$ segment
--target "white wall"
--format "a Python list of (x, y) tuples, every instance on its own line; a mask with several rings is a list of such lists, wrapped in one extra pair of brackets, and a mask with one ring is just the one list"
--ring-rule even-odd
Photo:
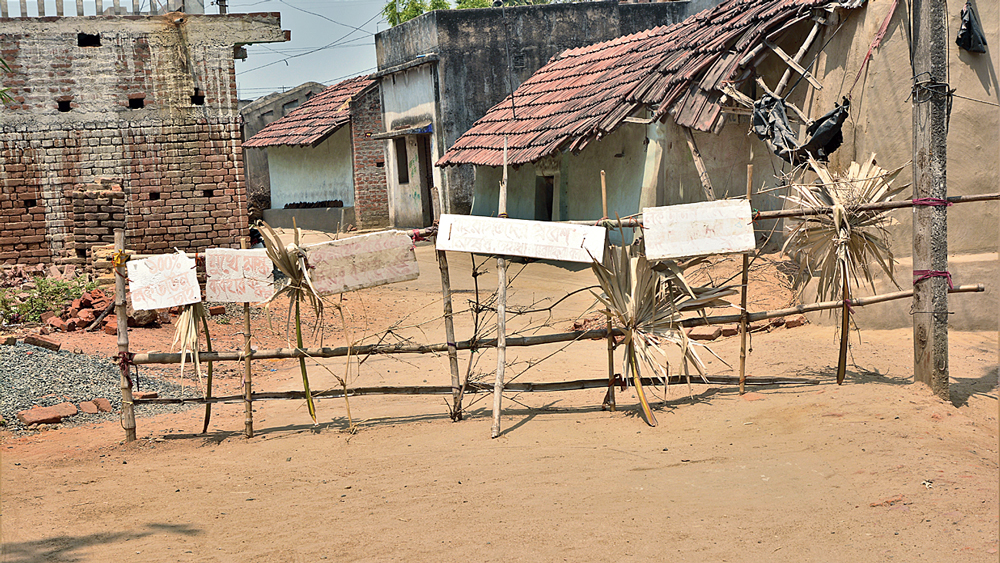
[(316, 148), (283, 146), (267, 148), (271, 186), (271, 207), (278, 210), (290, 203), (342, 200), (345, 207), (354, 207), (354, 193), (351, 149), (350, 126), (344, 126)]

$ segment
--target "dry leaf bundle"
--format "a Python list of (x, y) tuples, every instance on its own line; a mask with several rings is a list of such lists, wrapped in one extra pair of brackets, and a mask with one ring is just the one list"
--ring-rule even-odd
[(183, 374), (187, 352), (191, 353), (199, 383), (199, 388), (205, 397), (199, 354), (199, 325), (205, 323), (206, 313), (202, 303), (198, 302), (193, 304), (185, 305), (175, 323), (176, 325), (174, 338), (171, 349), (178, 348), (181, 354), (181, 362), (180, 369)]
[(795, 218), (783, 248), (800, 266), (800, 274), (794, 283), (801, 291), (818, 271), (817, 300), (848, 299), (848, 295), (837, 295), (843, 292), (845, 271), (848, 279), (853, 278), (855, 286), (860, 287), (863, 281), (874, 289), (874, 275), (870, 264), (877, 263), (895, 285), (894, 258), (890, 247), (887, 227), (891, 224), (887, 212), (858, 210), (859, 205), (890, 201), (910, 184), (893, 188), (892, 184), (904, 167), (889, 171), (878, 166), (873, 155), (863, 164), (852, 162), (846, 173), (835, 172), (813, 159), (808, 160), (810, 167), (818, 177), (817, 183), (791, 183), (793, 194), (784, 197), (794, 205), (806, 208), (832, 209), (832, 213)]
[[(287, 282), (279, 287), (277, 283), (275, 293), (266, 301), (267, 306), (281, 295), (289, 296), (289, 323), (294, 309), (295, 318), (296, 342), (299, 349), (304, 348), (301, 327), (300, 303), (305, 300), (312, 309), (316, 317), (314, 334), (321, 333), (323, 325), (324, 305), (322, 299), (310, 280), (304, 252), (300, 246), (301, 229), (294, 227), (294, 242), (286, 246), (282, 245), (279, 237), (268, 224), (264, 223), (261, 233), (268, 257), (287, 278)], [(304, 358), (300, 358), (300, 369), (309, 412), (315, 425), (317, 421), (314, 402), (310, 391), (309, 382)]]
[[(625, 339), (624, 376), (627, 382), (630, 376), (639, 397), (644, 416), (651, 426), (657, 425), (642, 386), (641, 364), (645, 364), (666, 384), (669, 379), (669, 360), (665, 346), (670, 345), (680, 348), (683, 373), (689, 375), (689, 364), (693, 364), (697, 372), (704, 380), (705, 367), (679, 323), (684, 316), (692, 312), (704, 313), (705, 308), (731, 306), (721, 298), (737, 293), (732, 288), (690, 287), (684, 278), (684, 268), (671, 260), (656, 264), (663, 269), (663, 274), (656, 272), (637, 246), (611, 246), (606, 265), (594, 260), (592, 267), (603, 291), (603, 295), (594, 294), (608, 309), (613, 317), (626, 332)], [(697, 261), (691, 261), (685, 267), (692, 265)]]

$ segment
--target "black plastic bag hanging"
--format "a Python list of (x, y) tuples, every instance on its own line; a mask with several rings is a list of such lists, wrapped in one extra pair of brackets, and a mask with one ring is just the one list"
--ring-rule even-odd
[(848, 98), (844, 97), (841, 104), (835, 104), (835, 109), (815, 121), (807, 129), (807, 133), (810, 137), (809, 141), (798, 150), (799, 157), (810, 155), (820, 161), (827, 161), (829, 156), (842, 145), (843, 141), (842, 127), (848, 116), (848, 111), (850, 104)]
[(798, 147), (796, 136), (792, 131), (787, 118), (784, 101), (781, 99), (765, 93), (760, 99), (755, 101), (753, 105), (752, 122), (752, 130), (760, 139), (769, 142), (773, 148), (775, 154), (787, 161), (791, 161), (791, 155)]
[(962, 21), (956, 41), (956, 43), (960, 48), (972, 53), (985, 53), (987, 42), (978, 18), (970, 2), (967, 1), (961, 13), (961, 19)]

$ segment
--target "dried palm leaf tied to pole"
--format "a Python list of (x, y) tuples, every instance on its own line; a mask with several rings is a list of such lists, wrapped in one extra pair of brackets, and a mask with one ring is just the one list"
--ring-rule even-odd
[(799, 273), (794, 284), (801, 293), (817, 271), (817, 301), (835, 298), (844, 302), (841, 332), (841, 347), (837, 376), (838, 384), (842, 384), (846, 371), (847, 339), (849, 333), (850, 309), (847, 302), (850, 298), (850, 282), (852, 277), (856, 288), (866, 284), (875, 292), (875, 284), (872, 263), (877, 263), (896, 287), (894, 264), (887, 228), (892, 222), (886, 211), (862, 210), (858, 206), (889, 201), (910, 185), (894, 187), (893, 182), (905, 166), (889, 171), (878, 166), (874, 154), (863, 164), (853, 162), (845, 173), (833, 171), (814, 159), (808, 160), (809, 168), (819, 178), (813, 183), (794, 182), (790, 186), (792, 193), (784, 197), (795, 206), (812, 209), (832, 209), (832, 213), (793, 218), (790, 233), (782, 249), (799, 264)]
[(656, 271), (644, 255), (640, 246), (611, 246), (606, 264), (593, 260), (592, 267), (604, 294), (593, 294), (610, 312), (615, 321), (625, 330), (623, 370), (625, 381), (631, 375), (645, 420), (651, 427), (657, 424), (641, 381), (643, 363), (666, 385), (669, 380), (669, 359), (665, 348), (668, 344), (677, 346), (681, 352), (682, 374), (690, 376), (689, 364), (693, 364), (697, 372), (705, 382), (705, 366), (694, 349), (695, 343), (689, 340), (680, 323), (684, 316), (694, 312), (704, 315), (706, 308), (731, 306), (722, 297), (737, 294), (733, 288), (690, 287), (684, 277), (684, 269), (698, 263), (700, 259), (690, 261), (682, 267), (672, 261), (663, 261), (656, 265), (664, 270), (662, 274)]
[[(297, 226), (293, 227), (294, 237), (292, 245), (283, 246), (279, 237), (269, 225), (264, 223), (264, 231), (261, 232), (268, 256), (273, 263), (287, 278), (287, 283), (278, 288), (266, 303), (268, 307), (274, 300), (283, 295), (287, 295), (289, 299), (289, 320), (294, 309), (296, 337), (296, 344), (299, 349), (304, 348), (301, 326), (300, 303), (305, 300), (311, 308), (316, 316), (314, 335), (322, 330), (324, 311), (324, 305), (322, 299), (310, 280), (305, 259), (305, 253), (300, 246), (301, 231)], [(309, 412), (314, 424), (317, 420), (314, 402), (310, 390), (305, 358), (299, 358), (300, 369)]]

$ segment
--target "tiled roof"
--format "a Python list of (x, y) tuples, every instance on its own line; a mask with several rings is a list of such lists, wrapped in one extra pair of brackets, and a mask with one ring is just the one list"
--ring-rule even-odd
[(329, 87), (317, 94), (282, 118), (271, 123), (243, 143), (243, 147), (253, 147), (258, 148), (287, 145), (300, 146), (315, 146), (324, 140), (341, 127), (350, 121), (349, 101), (357, 94), (376, 82), (371, 76), (363, 76), (349, 79)]
[[(810, 15), (810, 8), (831, 4), (831, 0), (729, 0), (677, 23), (560, 53), (515, 90), (513, 117), (510, 98), (495, 106), (456, 142), (436, 164), (440, 166), (470, 163), (491, 166), (502, 166), (504, 135), (508, 137), (508, 162), (513, 165), (528, 163), (562, 151), (580, 151), (592, 141), (611, 133), (642, 105), (651, 108), (655, 120), (661, 118), (669, 111), (679, 125), (706, 131), (711, 130), (721, 111), (719, 88), (737, 74), (740, 60), (774, 33)], [(864, 0), (852, 0), (850, 4), (861, 4)]]

